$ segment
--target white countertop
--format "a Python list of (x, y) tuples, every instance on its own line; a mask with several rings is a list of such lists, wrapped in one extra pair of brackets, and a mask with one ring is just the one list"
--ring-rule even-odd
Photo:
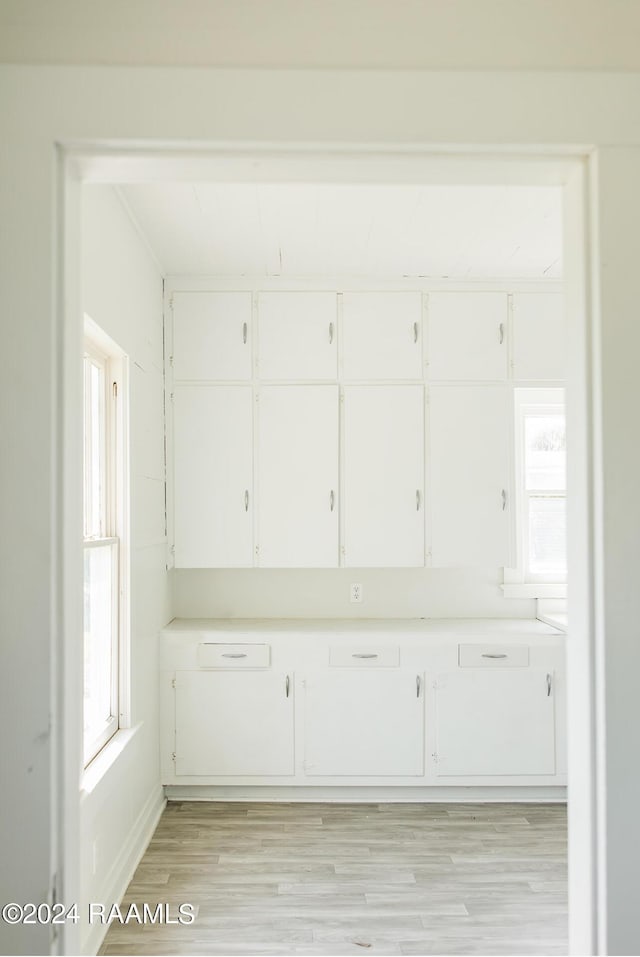
[(537, 619), (320, 619), (184, 619), (176, 618), (162, 629), (164, 634), (204, 632), (220, 632), (236, 634), (274, 634), (327, 635), (368, 633), (392, 633), (425, 637), (454, 636), (498, 639), (512, 637), (529, 638), (558, 637), (562, 630)]

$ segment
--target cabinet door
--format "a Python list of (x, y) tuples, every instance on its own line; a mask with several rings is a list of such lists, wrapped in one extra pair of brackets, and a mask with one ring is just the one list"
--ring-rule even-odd
[(252, 390), (250, 386), (176, 386), (174, 396), (174, 505), (175, 567), (244, 567), (253, 565), (253, 517), (252, 498), (253, 476), (253, 413)]
[(422, 379), (422, 298), (420, 292), (404, 291), (400, 292), (349, 292), (343, 294), (341, 361), (343, 378), (353, 380), (388, 379)]
[(566, 343), (563, 295), (559, 293), (519, 293), (513, 295), (513, 375), (516, 380), (563, 380), (566, 375)]
[(291, 677), (281, 673), (265, 672), (230, 672), (185, 671), (176, 673), (175, 699), (176, 731), (176, 774), (221, 776), (242, 775), (271, 776), (292, 775), (294, 771), (293, 688)]
[(428, 325), (428, 373), (431, 380), (467, 380), (488, 381), (505, 379), (507, 372), (507, 294), (488, 292), (448, 292), (429, 294)]
[(339, 561), (338, 538), (338, 497), (339, 407), (338, 387), (332, 385), (266, 386), (260, 390), (258, 406), (258, 523), (259, 565), (265, 567), (337, 567)]
[(344, 560), (348, 567), (386, 567), (419, 566), (424, 564), (424, 520), (423, 499), (424, 477), (424, 391), (422, 386), (413, 385), (383, 386), (347, 386), (344, 390)]
[(175, 292), (173, 299), (173, 368), (175, 381), (214, 380), (250, 380), (252, 375), (251, 360), (251, 335), (252, 297), (250, 292)]
[(337, 295), (333, 292), (286, 291), (286, 292), (260, 292), (258, 303), (258, 367), (261, 380), (282, 379), (299, 380), (304, 379), (335, 380), (337, 373)]
[(429, 442), (430, 533), (432, 566), (505, 566), (510, 564), (510, 475), (509, 452), (512, 430), (508, 390), (499, 386), (432, 386), (429, 391)]
[(466, 669), (437, 676), (436, 684), (436, 771), (438, 776), (554, 775), (556, 771), (555, 750), (555, 696), (553, 692), (553, 673), (537, 668), (520, 669)]
[(407, 670), (335, 670), (317, 673), (304, 679), (304, 737), (305, 771), (306, 775), (343, 776), (416, 776), (424, 774), (424, 717), (422, 676)]

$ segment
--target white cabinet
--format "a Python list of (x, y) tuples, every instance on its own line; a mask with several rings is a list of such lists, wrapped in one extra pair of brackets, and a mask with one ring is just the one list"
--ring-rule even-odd
[(563, 296), (559, 293), (544, 293), (517, 293), (513, 295), (513, 348), (512, 353), (513, 375), (516, 380), (564, 380), (566, 373), (566, 340)]
[(508, 390), (500, 386), (432, 386), (429, 391), (429, 438), (428, 467), (430, 494), (430, 536), (432, 566), (505, 566), (510, 564), (511, 516), (509, 437), (511, 433), (511, 415)]
[(346, 386), (344, 390), (344, 562), (349, 567), (419, 566), (424, 564), (424, 389), (418, 385)]
[[(176, 566), (181, 567), (418, 567), (430, 562), (434, 566), (511, 566), (512, 556), (513, 382), (561, 381), (564, 370), (564, 325), (561, 294), (546, 292), (521, 293), (464, 291), (424, 293), (416, 290), (338, 292), (306, 290), (173, 292), (173, 361), (166, 371), (175, 400), (172, 458)], [(425, 382), (430, 390), (429, 418), (425, 424)]]
[(174, 526), (176, 567), (244, 567), (253, 565), (253, 410), (251, 386), (196, 386), (182, 385), (175, 388), (173, 404), (174, 424)]
[(273, 776), (293, 775), (294, 770), (294, 732), (292, 679), (290, 675), (266, 671), (177, 671), (175, 678), (175, 766), (177, 775), (190, 776)]
[(252, 374), (251, 343), (252, 296), (250, 292), (175, 292), (173, 298), (173, 373), (176, 381), (216, 380), (220, 381), (249, 380)]
[(554, 672), (538, 668), (461, 669), (457, 671), (438, 675), (435, 685), (436, 741), (436, 772), (439, 777), (454, 776), (540, 776), (556, 774)]
[(422, 675), (406, 670), (328, 669), (304, 678), (304, 769), (307, 776), (417, 776), (424, 774), (424, 712)]
[(428, 376), (433, 381), (492, 381), (505, 379), (507, 374), (507, 338), (508, 300), (506, 292), (436, 292), (429, 295), (428, 316)]
[(348, 380), (422, 379), (422, 293), (411, 291), (396, 292), (347, 292), (343, 293), (341, 356), (342, 376)]
[[(175, 620), (163, 630), (160, 645), (160, 711), (162, 784), (169, 785), (236, 786), (281, 785), (310, 788), (307, 799), (314, 800), (313, 787), (341, 786), (360, 787), (419, 787), (435, 796), (438, 788), (485, 786), (503, 787), (566, 784), (566, 741), (564, 637), (536, 620), (429, 620), (405, 621), (221, 621)], [(240, 799), (251, 799), (251, 790), (237, 792)], [(276, 796), (292, 799), (289, 790)], [(442, 799), (455, 799), (455, 791)]]
[(337, 373), (337, 295), (333, 292), (286, 291), (282, 292), (260, 292), (258, 300), (258, 373), (262, 380), (335, 380)]
[(260, 390), (258, 405), (258, 564), (264, 567), (337, 567), (339, 563), (338, 512), (339, 395), (337, 385), (265, 386)]

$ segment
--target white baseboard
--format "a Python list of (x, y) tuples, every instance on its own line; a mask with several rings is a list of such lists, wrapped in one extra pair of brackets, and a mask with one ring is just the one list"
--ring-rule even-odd
[[(110, 903), (120, 903), (139, 863), (146, 850), (167, 802), (161, 786), (157, 785), (153, 789), (141, 810), (131, 830), (105, 880), (101, 899)], [(108, 925), (96, 923), (89, 926), (82, 947), (83, 954), (96, 955), (108, 930)]]
[(270, 786), (179, 785), (175, 786), (165, 786), (164, 790), (168, 801), (228, 801), (249, 802), (254, 801), (279, 802), (376, 803), (565, 803), (567, 799), (567, 788), (562, 786), (500, 787), (412, 787), (380, 786), (376, 787)]

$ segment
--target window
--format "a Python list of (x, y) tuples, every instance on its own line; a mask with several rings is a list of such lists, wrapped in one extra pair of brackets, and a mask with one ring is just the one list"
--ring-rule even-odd
[(88, 319), (85, 327), (84, 380), (84, 734), (84, 762), (86, 766), (120, 727), (124, 712), (124, 702), (121, 695), (125, 650), (127, 594), (125, 585), (128, 562), (123, 543), (127, 510), (127, 484), (125, 480), (125, 359), (121, 351)]
[(517, 389), (516, 394), (516, 466), (518, 564), (519, 580), (525, 583), (560, 583), (566, 581), (566, 427), (564, 405), (564, 391), (560, 389)]

